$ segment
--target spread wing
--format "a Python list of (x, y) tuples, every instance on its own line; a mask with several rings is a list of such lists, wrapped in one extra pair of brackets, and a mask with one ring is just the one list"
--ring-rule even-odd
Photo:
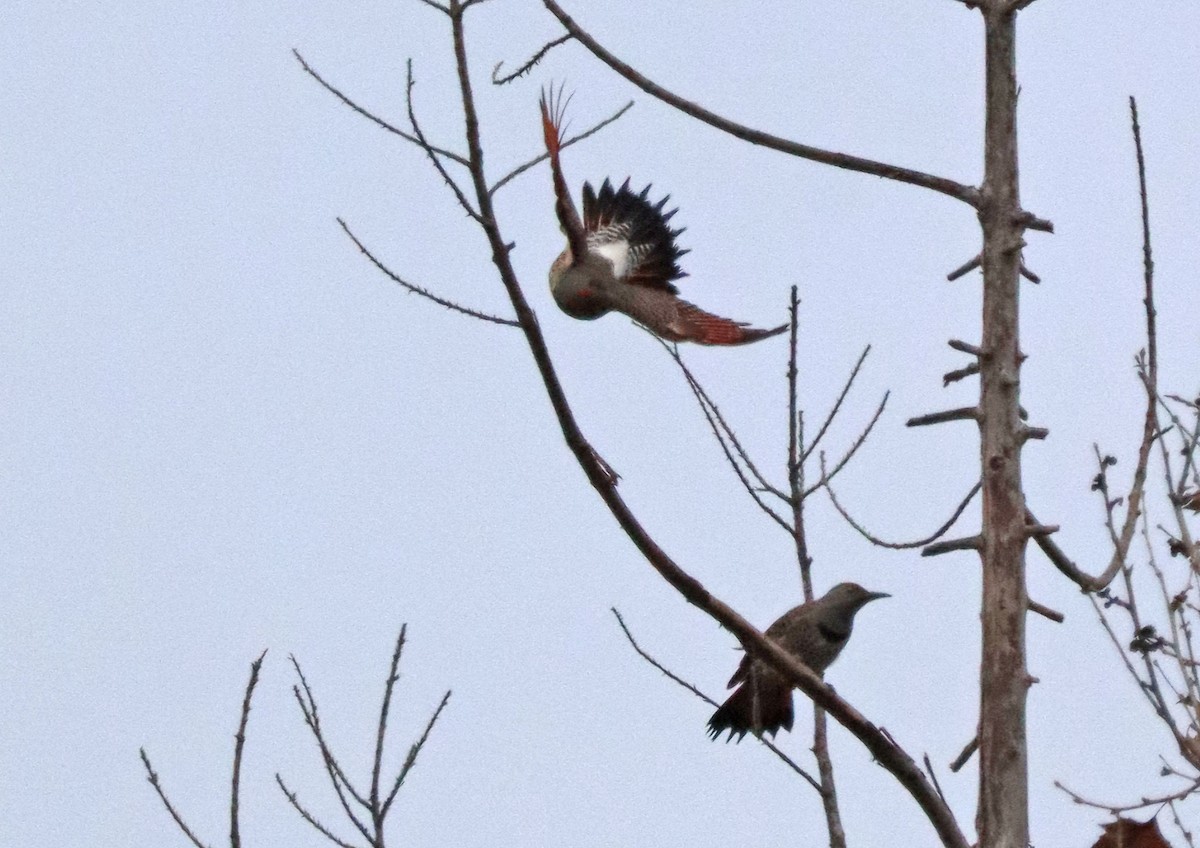
[(679, 248), (675, 240), (684, 229), (672, 229), (668, 223), (678, 210), (663, 211), (669, 196), (653, 204), (648, 199), (650, 185), (637, 194), (630, 189), (628, 179), (616, 190), (606, 178), (598, 193), (586, 182), (583, 194), (583, 225), (586, 231), (588, 249), (603, 256), (612, 263), (614, 276), (623, 281), (658, 289), (674, 294), (679, 292), (671, 281), (687, 276), (678, 265), (678, 259), (688, 252)]

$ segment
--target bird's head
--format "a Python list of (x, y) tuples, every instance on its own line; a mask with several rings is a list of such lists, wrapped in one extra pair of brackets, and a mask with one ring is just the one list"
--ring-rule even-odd
[(891, 597), (888, 593), (869, 591), (857, 583), (845, 582), (835, 586), (819, 601), (825, 606), (851, 619), (866, 604), (877, 599)]

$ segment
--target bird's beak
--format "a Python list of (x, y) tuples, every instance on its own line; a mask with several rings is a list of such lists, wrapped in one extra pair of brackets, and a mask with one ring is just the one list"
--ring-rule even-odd
[(889, 593), (879, 592), (872, 592), (867, 595), (867, 602), (879, 599), (892, 597)]

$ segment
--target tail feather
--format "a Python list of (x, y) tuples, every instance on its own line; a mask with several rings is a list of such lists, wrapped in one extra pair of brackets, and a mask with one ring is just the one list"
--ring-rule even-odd
[(586, 235), (583, 224), (571, 198), (570, 191), (562, 171), (560, 156), (564, 126), (564, 118), (571, 96), (564, 98), (561, 84), (556, 93), (552, 86), (549, 91), (543, 90), (539, 103), (544, 141), (550, 160), (555, 197), (555, 211), (563, 231), (567, 238), (575, 261), (579, 261), (587, 252)]
[(753, 677), (745, 682), (714, 712), (707, 725), (709, 735), (714, 740), (718, 739), (724, 731), (729, 731), (728, 741), (736, 736), (739, 742), (748, 732), (758, 736), (769, 732), (773, 737), (781, 728), (791, 731), (793, 724), (794, 714), (791, 688), (781, 680), (760, 676), (757, 681)]
[(677, 333), (676, 341), (691, 341), (705, 345), (729, 346), (747, 344), (780, 334), (788, 329), (789, 325), (785, 324), (769, 329), (752, 328), (743, 322), (739, 322), (709, 313), (685, 301), (680, 301), (677, 320), (672, 323), (671, 330)]

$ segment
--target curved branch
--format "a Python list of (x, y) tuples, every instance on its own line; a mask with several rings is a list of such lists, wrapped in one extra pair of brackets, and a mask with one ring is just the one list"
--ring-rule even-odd
[[(1130, 97), (1131, 124), (1135, 145), (1138, 174), (1143, 242), (1144, 288), (1143, 302), (1146, 319), (1147, 346), (1144, 359), (1139, 356), (1138, 370), (1147, 398), (1142, 437), (1138, 452), (1138, 460), (1130, 490), (1126, 499), (1126, 515), (1120, 534), (1114, 533), (1114, 549), (1109, 564), (1102, 573), (1094, 577), (1083, 572), (1047, 537), (1035, 537), (1039, 546), (1061, 572), (1075, 582), (1084, 592), (1096, 592), (1106, 587), (1124, 566), (1142, 508), (1149, 455), (1159, 428), (1157, 415), (1158, 379), (1156, 312), (1154, 297), (1154, 275), (1144, 157), (1136, 101)], [(1027, 522), (1033, 515), (1026, 510)], [(1105, 494), (1106, 505), (1112, 503)]]
[[(930, 544), (945, 535), (955, 524), (982, 486), (982, 482), (976, 482), (972, 488), (956, 508), (948, 520), (928, 537), (910, 542), (888, 542), (872, 534), (856, 521), (838, 500), (827, 480), (823, 485), (834, 507), (847, 523), (862, 536), (875, 546), (895, 550), (902, 550), (920, 548)], [(822, 473), (824, 478), (824, 466), (822, 462)]]
[(1074, 803), (1110, 812), (1115, 815), (1155, 806), (1161, 806), (1171, 802), (1185, 799), (1200, 790), (1200, 777), (1179, 791), (1155, 798), (1143, 798), (1138, 802), (1123, 805), (1115, 804), (1109, 804), (1084, 798), (1058, 781), (1054, 781), (1054, 786), (1069, 796)]
[(733, 122), (675, 94), (650, 80), (603, 47), (553, 0), (543, 0), (543, 4), (560, 22), (567, 31), (601, 61), (625, 79), (657, 99), (698, 120), (744, 141), (804, 159), (929, 189), (954, 198), (975, 208), (979, 207), (979, 193), (976, 188), (953, 180), (856, 156), (826, 150), (795, 142)]
[(542, 60), (553, 48), (571, 40), (572, 36), (568, 33), (543, 45), (530, 59), (515, 71), (503, 77), (497, 77), (503, 64), (503, 59), (494, 66), (491, 79), (494, 85), (505, 85), (526, 74)]
[(728, 605), (711, 594), (700, 582), (681, 568), (652, 538), (629, 509), (577, 423), (558, 378), (538, 322), (523, 293), (496, 218), (486, 182), (477, 114), (471, 86), (460, 0), (451, 0), (451, 18), (455, 53), (473, 181), (483, 229), (492, 249), (492, 260), (511, 301), (567, 445), (590, 482), (620, 526), (649, 563), (681, 595), (730, 631), (752, 656), (770, 664), (857, 737), (880, 764), (911, 794), (948, 848), (968, 848), (968, 844), (945, 801), (937, 794), (918, 764), (883, 731), (866, 718), (795, 657), (770, 640)]

